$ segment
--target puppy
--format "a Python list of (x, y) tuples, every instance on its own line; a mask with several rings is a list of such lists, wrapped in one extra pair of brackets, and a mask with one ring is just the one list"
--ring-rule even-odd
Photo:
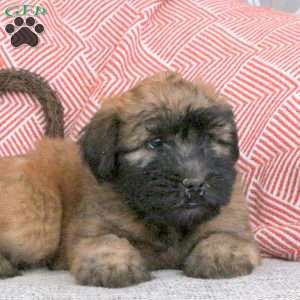
[(165, 268), (181, 268), (187, 276), (206, 278), (227, 278), (247, 274), (261, 261), (249, 227), (247, 211), (239, 179), (236, 175), (235, 164), (238, 157), (238, 141), (232, 112), (229, 106), (201, 84), (194, 84), (183, 79), (177, 73), (163, 73), (147, 79), (125, 94), (105, 101), (102, 108), (86, 128), (80, 141), (81, 150), (74, 143), (58, 139), (45, 139), (39, 143), (35, 150), (23, 156), (0, 159), (0, 278), (17, 275), (20, 267), (26, 265), (42, 265), (46, 263), (53, 269), (69, 269), (79, 284), (111, 287), (123, 287), (151, 279), (150, 271)]
[(79, 207), (71, 217), (62, 243), (60, 259), (70, 270), (79, 284), (110, 287), (122, 287), (149, 280), (151, 270), (170, 268), (180, 268), (187, 276), (203, 278), (229, 278), (250, 273), (260, 262), (260, 256), (249, 227), (247, 210), (240, 179), (234, 167), (239, 156), (237, 132), (232, 111), (229, 105), (205, 86), (185, 80), (177, 73), (162, 73), (143, 81), (134, 88), (120, 96), (105, 100), (101, 109), (86, 128), (80, 141), (83, 156), (97, 180), (99, 184), (84, 184)]

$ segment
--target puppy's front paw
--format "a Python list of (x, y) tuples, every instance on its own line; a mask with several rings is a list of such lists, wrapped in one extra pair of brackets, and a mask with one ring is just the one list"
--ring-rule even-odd
[(126, 239), (120, 239), (110, 248), (109, 244), (103, 245), (99, 245), (97, 251), (87, 252), (83, 253), (77, 258), (75, 260), (72, 267), (72, 271), (78, 283), (84, 285), (108, 287), (113, 288), (130, 286), (141, 282), (150, 280), (151, 277), (138, 250), (132, 247)]
[(209, 278), (230, 278), (245, 275), (251, 273), (255, 266), (259, 265), (260, 261), (260, 255), (254, 243), (242, 239), (232, 235), (219, 233), (221, 234), (214, 234), (204, 240), (200, 241), (187, 258), (184, 265), (184, 270), (185, 274), (192, 277)]

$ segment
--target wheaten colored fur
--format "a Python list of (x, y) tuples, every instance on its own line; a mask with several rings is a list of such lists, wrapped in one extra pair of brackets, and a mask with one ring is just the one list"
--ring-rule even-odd
[[(261, 260), (249, 226), (248, 215), (239, 175), (236, 179), (229, 203), (222, 207), (218, 215), (187, 232), (181, 231), (171, 226), (161, 227), (146, 222), (130, 208), (123, 194), (119, 192), (114, 179), (118, 166), (116, 162), (118, 151), (131, 148), (133, 152), (123, 155), (130, 164), (145, 167), (155, 155), (141, 146), (151, 135), (145, 125), (145, 120), (159, 115), (162, 110), (167, 110), (172, 114), (190, 109), (205, 108), (216, 105), (223, 110), (230, 110), (229, 106), (209, 89), (182, 79), (177, 73), (163, 73), (145, 80), (123, 95), (106, 100), (102, 108), (87, 127), (80, 142), (82, 154), (87, 164), (82, 162), (79, 147), (72, 142), (46, 139), (39, 144), (35, 151), (23, 156), (0, 160), (0, 277), (4, 277), (16, 275), (18, 266), (22, 264), (36, 265), (46, 262), (52, 269), (69, 269), (79, 284), (110, 287), (122, 287), (151, 279), (150, 271), (165, 268), (180, 268), (189, 276), (207, 278), (233, 277), (249, 273)], [(212, 129), (211, 134), (223, 139), (213, 150), (218, 156), (226, 158), (229, 154), (227, 143), (231, 143), (233, 127), (231, 123), (224, 123)]]

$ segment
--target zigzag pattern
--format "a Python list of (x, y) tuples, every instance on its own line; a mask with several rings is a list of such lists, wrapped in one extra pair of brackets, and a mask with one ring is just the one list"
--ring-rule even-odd
[[(300, 44), (296, 41), (300, 39), (300, 18), (282, 13), (248, 6), (237, 0), (104, 0), (44, 1), (38, 3), (47, 9), (47, 15), (37, 17), (38, 21), (44, 25), (46, 30), (40, 37), (41, 43), (35, 49), (24, 45), (16, 49), (11, 46), (9, 37), (3, 29), (13, 19), (0, 15), (0, 67), (20, 67), (32, 70), (44, 76), (58, 92), (65, 108), (66, 134), (76, 141), (81, 130), (101, 106), (101, 98), (124, 92), (134, 86), (139, 80), (158, 71), (169, 69), (181, 72), (185, 78), (193, 80), (200, 77), (215, 86), (220, 94), (226, 97), (234, 108), (240, 137), (241, 157), (238, 164), (242, 177), (249, 207), (251, 224), (263, 254), (294, 260), (300, 260), (300, 118)], [(41, 109), (26, 95), (11, 94), (0, 99), (0, 156), (8, 156), (26, 152), (34, 147), (34, 141), (42, 137), (44, 121)], [(0, 11), (16, 1), (1, 1)], [(36, 1), (27, 1), (26, 4), (36, 4)]]

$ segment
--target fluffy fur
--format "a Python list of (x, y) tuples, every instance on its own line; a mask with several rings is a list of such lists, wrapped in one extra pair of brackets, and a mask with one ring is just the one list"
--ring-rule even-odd
[[(78, 167), (74, 168), (80, 161), (79, 151), (75, 145), (59, 140), (51, 140), (45, 139), (34, 151), (25, 156), (5, 158), (0, 158), (0, 278), (10, 277), (19, 274), (18, 268), (26, 266), (44, 263), (54, 255), (60, 242), (63, 215), (62, 190), (64, 198), (72, 200), (77, 198), (77, 193), (71, 193), (72, 189), (77, 190), (76, 186), (71, 186), (66, 177), (75, 179), (76, 184), (80, 178), (77, 171)], [(46, 119), (45, 135), (51, 137), (64, 137), (63, 107), (56, 94), (42, 77), (25, 70), (3, 69), (0, 72), (0, 94), (15, 92), (27, 93), (40, 103)], [(66, 151), (70, 151), (69, 160), (64, 159)]]
[(23, 156), (4, 158), (0, 159), (0, 277), (6, 277), (18, 274), (18, 269), (25, 265), (42, 265), (53, 258), (60, 244), (62, 228), (74, 205), (80, 201), (81, 189), (82, 167), (79, 149), (74, 143), (57, 139), (45, 139), (38, 144), (35, 150)]
[(238, 157), (238, 146), (236, 130), (232, 112), (229, 106), (206, 87), (185, 80), (175, 73), (162, 73), (143, 81), (131, 90), (117, 97), (106, 99), (101, 109), (85, 129), (80, 142), (81, 151), (86, 164), (82, 162), (77, 145), (59, 140), (52, 141), (46, 140), (32, 153), (22, 157), (1, 160), (0, 174), (0, 277), (15, 275), (19, 264), (36, 264), (46, 262), (53, 269), (69, 269), (79, 284), (110, 287), (127, 286), (151, 279), (150, 271), (165, 268), (181, 268), (187, 276), (207, 278), (233, 277), (248, 274), (261, 261), (249, 227), (247, 210), (235, 164)]
[(247, 274), (260, 262), (259, 253), (254, 243), (248, 223), (248, 214), (240, 183), (240, 178), (236, 175), (235, 164), (239, 155), (236, 129), (232, 112), (230, 106), (210, 89), (199, 83), (194, 84), (175, 73), (162, 73), (145, 80), (123, 95), (106, 100), (102, 107), (85, 130), (80, 142), (85, 159), (99, 183), (94, 193), (84, 194), (81, 208), (86, 212), (78, 214), (73, 223), (72, 245), (66, 247), (69, 267), (79, 283), (112, 287), (126, 286), (150, 279), (150, 270), (165, 268), (181, 268), (188, 276), (209, 278), (232, 277)]

